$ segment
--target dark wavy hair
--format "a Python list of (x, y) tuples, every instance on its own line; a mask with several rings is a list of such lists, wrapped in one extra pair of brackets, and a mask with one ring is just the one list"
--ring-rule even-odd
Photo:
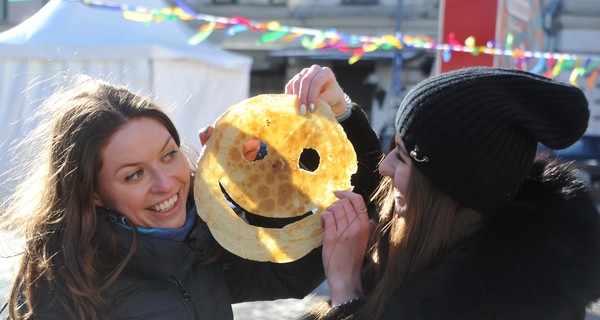
[(164, 125), (179, 146), (180, 140), (177, 130), (169, 117), (147, 98), (134, 94), (125, 88), (87, 77), (80, 77), (72, 88), (57, 91), (40, 108), (43, 120), (36, 130), (20, 144), (34, 150), (34, 157), (27, 167), (27, 173), (9, 201), (3, 216), (3, 224), (23, 234), (26, 242), (23, 256), (13, 285), (9, 302), (9, 314), (11, 319), (28, 319), (35, 315), (41, 292), (51, 287), (53, 291), (52, 302), (68, 312), (71, 318), (82, 319), (101, 319), (101, 310), (109, 304), (101, 297), (104, 290), (113, 284), (135, 251), (137, 240), (134, 231), (134, 241), (123, 261), (116, 258), (119, 248), (114, 231), (108, 220), (103, 217), (105, 210), (95, 205), (93, 196), (98, 183), (97, 176), (102, 164), (101, 151), (111, 136), (122, 126), (133, 118), (148, 117), (156, 120)]

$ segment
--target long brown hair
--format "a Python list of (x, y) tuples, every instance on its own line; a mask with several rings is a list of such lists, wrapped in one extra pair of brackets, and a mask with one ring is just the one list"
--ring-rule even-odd
[(18, 170), (28, 172), (8, 202), (7, 211), (3, 213), (4, 225), (24, 235), (26, 241), (23, 256), (13, 285), (9, 302), (9, 314), (11, 319), (28, 319), (35, 314), (41, 290), (47, 290), (51, 281), (54, 302), (66, 310), (71, 318), (84, 319), (101, 319), (101, 310), (108, 305), (101, 293), (113, 284), (135, 250), (135, 239), (124, 261), (116, 261), (116, 255), (119, 248), (115, 234), (108, 221), (102, 214), (104, 210), (95, 206), (93, 199), (97, 184), (97, 175), (102, 165), (101, 150), (116, 130), (133, 118), (149, 117), (157, 120), (165, 126), (179, 146), (180, 138), (171, 120), (152, 102), (121, 87), (111, 85), (95, 79), (85, 78), (72, 88), (58, 91), (46, 101), (40, 109), (43, 119), (37, 129), (20, 144), (34, 150), (30, 153), (33, 157), (26, 167)]
[[(373, 234), (372, 246), (369, 254), (370, 264), (369, 268), (374, 274), (368, 281), (375, 281), (368, 288), (366, 304), (357, 315), (359, 319), (377, 319), (382, 316), (394, 294), (399, 291), (420, 272), (431, 266), (451, 252), (455, 244), (476, 229), (481, 217), (479, 213), (463, 206), (434, 186), (430, 182), (423, 174), (413, 167), (410, 175), (407, 193), (405, 196), (406, 204), (403, 208), (395, 208), (393, 203), (392, 188), (388, 178), (384, 178), (376, 196), (378, 200), (380, 209), (379, 222)], [(387, 252), (380, 252), (383, 248)]]
[[(375, 204), (378, 215), (374, 216), (374, 225), (362, 275), (363, 287), (367, 303), (350, 318), (355, 319), (376, 320), (383, 316), (393, 296), (414, 278), (417, 274), (451, 253), (455, 244), (468, 235), (475, 231), (482, 218), (481, 214), (460, 204), (436, 187), (417, 169), (413, 167), (409, 178), (405, 206), (401, 208), (395, 207), (393, 186), (389, 177), (383, 176), (376, 191), (370, 199)], [(311, 320), (324, 318), (329, 304), (323, 303), (317, 305), (301, 318), (305, 320)], [(391, 140), (389, 150), (395, 148), (395, 141)]]

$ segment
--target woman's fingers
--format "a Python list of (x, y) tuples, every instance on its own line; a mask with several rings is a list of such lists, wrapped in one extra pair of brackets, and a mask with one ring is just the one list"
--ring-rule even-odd
[(337, 242), (344, 239), (357, 237), (362, 238), (368, 236), (369, 228), (369, 219), (364, 201), (361, 195), (348, 191), (340, 191), (334, 193), (339, 199), (326, 208), (321, 215), (321, 226), (325, 229), (324, 244), (328, 241)]
[(244, 156), (245, 159), (249, 161), (255, 161), (260, 150), (260, 141), (258, 140), (251, 139), (244, 144), (242, 148), (242, 152)]
[(339, 103), (340, 99), (343, 99), (343, 92), (336, 80), (331, 68), (314, 65), (309, 68), (304, 69), (293, 77), (285, 86), (285, 93), (297, 95), (298, 97), (300, 113), (303, 114), (314, 111), (315, 105), (318, 100), (322, 100), (331, 105)]
[(333, 217), (334, 215), (336, 229), (338, 234), (343, 233), (351, 222), (352, 216), (348, 220), (348, 215), (352, 213), (347, 209), (348, 205), (345, 206), (341, 201), (337, 201), (329, 207), (329, 210), (333, 212)]
[(344, 220), (343, 222), (346, 227), (347, 227), (353, 223), (357, 218), (357, 213), (352, 204), (348, 199), (341, 199), (337, 201), (337, 202), (342, 209), (343, 213), (338, 216), (336, 216), (336, 218)]
[(205, 128), (201, 130), (200, 129), (199, 136), (201, 146), (204, 146), (207, 142), (212, 134), (213, 130), (214, 132), (214, 127), (210, 125)]
[(299, 73), (290, 81), (286, 87), (286, 93), (291, 94), (298, 96), (299, 105), (299, 109), (301, 114), (305, 114), (314, 110), (314, 102), (308, 96), (312, 81), (318, 73), (320, 68), (319, 66), (314, 65), (309, 68), (305, 68)]
[(332, 212), (327, 210), (321, 213), (320, 216), (321, 227), (324, 229), (330, 228), (333, 226), (335, 229), (335, 219)]
[(321, 223), (324, 228), (323, 245), (323, 262), (331, 295), (332, 301), (345, 301), (349, 297), (357, 296), (362, 290), (360, 272), (367, 245), (370, 227), (363, 200), (360, 195), (347, 191), (335, 193), (339, 199), (326, 208), (321, 214)]
[(287, 84), (285, 88), (285, 93), (290, 94), (299, 95), (300, 88), (302, 84), (302, 80), (306, 78), (307, 77), (311, 78), (315, 75), (310, 73), (315, 71), (314, 65), (310, 68), (305, 68), (303, 69), (291, 79), (290, 80)]
[(351, 206), (353, 211), (357, 214), (357, 219), (364, 220), (368, 221), (369, 219), (366, 206), (363, 197), (360, 195), (351, 191), (341, 190), (339, 191), (334, 191), (334, 195), (340, 199), (345, 199), (349, 202)]
[(297, 95), (298, 95), (300, 102), (306, 104), (311, 112), (314, 111), (314, 107), (317, 100), (318, 100), (319, 96), (324, 89), (324, 85), (327, 81), (326, 75), (329, 68), (321, 67), (317, 65), (312, 65), (308, 70), (304, 77), (300, 80), (300, 84)]

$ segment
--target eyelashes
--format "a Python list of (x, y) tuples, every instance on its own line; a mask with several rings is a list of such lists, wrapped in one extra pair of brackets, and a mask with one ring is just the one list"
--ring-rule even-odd
[[(136, 170), (130, 174), (125, 177), (125, 182), (130, 182), (138, 179), (143, 175), (144, 171), (144, 170), (140, 168), (140, 169)], [(163, 161), (169, 161), (175, 158), (179, 152), (179, 149), (171, 149), (165, 153), (163, 157)]]
[(397, 159), (401, 162), (405, 164), (406, 164), (406, 163), (405, 159), (404, 159), (402, 154), (397, 147), (396, 147), (393, 152), (394, 152)]

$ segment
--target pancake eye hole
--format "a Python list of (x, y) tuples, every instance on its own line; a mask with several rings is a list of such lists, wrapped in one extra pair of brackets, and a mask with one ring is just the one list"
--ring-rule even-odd
[(254, 139), (249, 140), (243, 145), (242, 150), (243, 155), (246, 160), (251, 162), (263, 159), (268, 154), (267, 145), (262, 141)]
[(300, 169), (311, 172), (315, 172), (319, 167), (321, 158), (316, 150), (311, 148), (304, 148), (300, 155), (298, 165)]

